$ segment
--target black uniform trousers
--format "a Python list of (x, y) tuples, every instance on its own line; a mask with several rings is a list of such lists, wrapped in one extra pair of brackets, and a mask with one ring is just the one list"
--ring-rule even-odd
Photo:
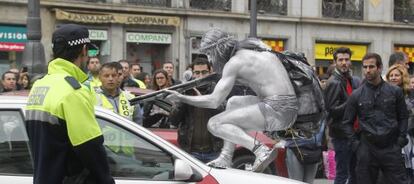
[(391, 144), (385, 147), (378, 147), (369, 143), (368, 141), (362, 138), (360, 143), (356, 151), (357, 159), (356, 171), (357, 183), (360, 184), (375, 184), (381, 182), (377, 180), (379, 175), (379, 171), (381, 170), (386, 180), (391, 182), (394, 184), (408, 184), (408, 180), (405, 168), (404, 160), (401, 151), (401, 147), (397, 143)]

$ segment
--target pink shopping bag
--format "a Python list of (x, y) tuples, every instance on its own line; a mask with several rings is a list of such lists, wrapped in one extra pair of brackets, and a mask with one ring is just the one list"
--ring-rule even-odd
[(335, 151), (333, 150), (323, 151), (323, 161), (325, 173), (325, 175), (327, 178), (327, 179), (331, 180), (335, 179), (336, 173), (336, 168), (335, 155)]

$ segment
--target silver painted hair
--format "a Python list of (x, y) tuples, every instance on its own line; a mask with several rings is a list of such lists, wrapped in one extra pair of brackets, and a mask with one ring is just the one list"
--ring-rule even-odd
[(204, 34), (201, 41), (200, 48), (200, 52), (201, 52), (207, 55), (211, 61), (213, 66), (214, 72), (219, 73), (221, 74), (224, 66), (225, 64), (230, 58), (237, 43), (237, 42), (232, 36), (225, 32), (219, 29), (215, 28), (213, 28)]
[(224, 66), (227, 62), (238, 49), (249, 49), (254, 50), (259, 48), (265, 50), (270, 50), (272, 49), (260, 40), (255, 38), (249, 38), (244, 40), (240, 42), (234, 39), (234, 37), (227, 33), (217, 28), (213, 28), (204, 34), (201, 41), (200, 48), (200, 52), (207, 55), (211, 61), (213, 66), (214, 72), (221, 74)]

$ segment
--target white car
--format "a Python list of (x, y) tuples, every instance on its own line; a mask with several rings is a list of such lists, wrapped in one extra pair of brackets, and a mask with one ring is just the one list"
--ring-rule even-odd
[[(104, 135), (106, 148), (112, 176), (115, 178), (117, 184), (181, 184), (185, 183), (216, 184), (229, 183), (227, 184), (242, 183), (268, 184), (273, 183), (302, 183), (297, 181), (272, 175), (268, 175), (240, 170), (232, 169), (219, 169), (210, 167), (194, 158), (190, 155), (146, 129), (112, 112), (96, 106), (96, 117), (102, 129)], [(33, 169), (28, 140), (24, 124), (24, 108), (26, 103), (27, 97), (17, 96), (0, 96), (0, 184), (28, 184), (32, 183), (32, 177)], [(123, 137), (122, 141), (113, 138), (117, 136)]]

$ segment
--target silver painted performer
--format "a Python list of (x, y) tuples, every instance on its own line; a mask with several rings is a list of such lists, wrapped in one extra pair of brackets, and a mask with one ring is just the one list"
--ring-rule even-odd
[[(235, 149), (235, 144), (240, 145), (252, 151), (256, 157), (251, 170), (258, 172), (262, 172), (267, 165), (276, 158), (277, 152), (276, 147), (270, 148), (246, 133), (248, 131), (273, 131), (284, 130), (288, 128), (295, 122), (298, 110), (298, 101), (294, 89), (288, 76), (287, 72), (277, 56), (269, 52), (258, 52), (253, 50), (241, 49), (237, 49), (238, 41), (228, 34), (218, 29), (212, 29), (203, 36), (201, 43), (201, 52), (205, 53), (213, 63), (214, 71), (222, 74), (221, 78), (218, 82), (213, 92), (209, 95), (195, 96), (191, 96), (183, 95), (175, 91), (166, 91), (172, 94), (168, 98), (182, 101), (182, 102), (199, 107), (208, 108), (217, 108), (227, 97), (236, 81), (250, 87), (258, 96), (234, 96), (229, 99), (225, 111), (211, 118), (208, 123), (208, 130), (214, 135), (224, 140), (224, 145), (219, 157), (207, 164), (216, 167), (231, 167), (233, 153)], [(262, 48), (271, 49), (259, 40), (255, 39), (249, 39), (248, 43)]]

